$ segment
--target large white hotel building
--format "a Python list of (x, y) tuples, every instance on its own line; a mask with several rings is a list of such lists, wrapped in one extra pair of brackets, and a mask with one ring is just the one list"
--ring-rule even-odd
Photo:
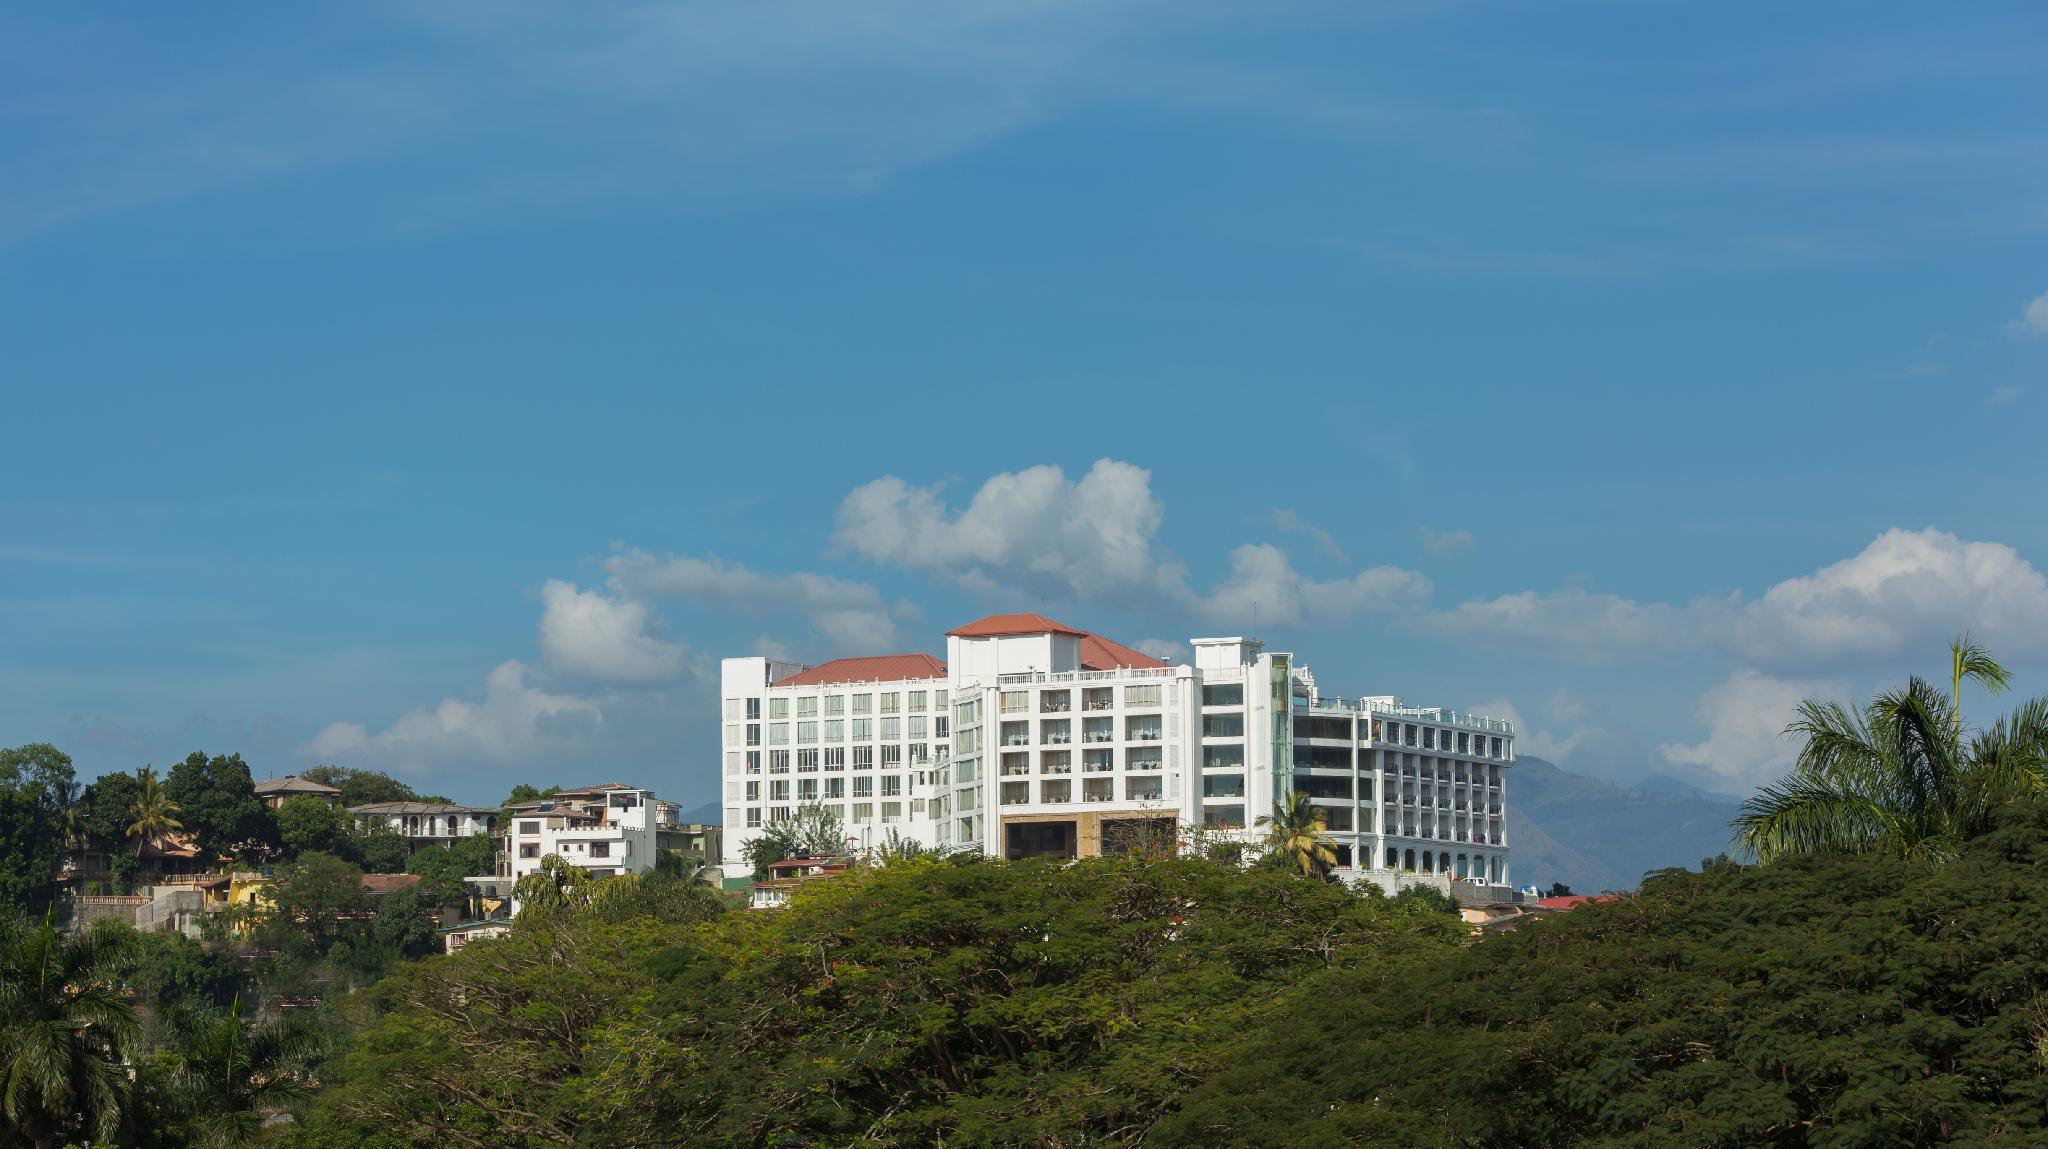
[(766, 826), (816, 802), (840, 817), (854, 854), (900, 839), (944, 849), (974, 849), (1014, 859), (1039, 855), (1094, 856), (1138, 833), (1176, 834), (1186, 825), (1243, 831), (1293, 791), (1305, 792), (1323, 812), (1347, 876), (1424, 875), (1510, 885), (1504, 796), (1514, 734), (1508, 721), (1404, 704), (1393, 696), (1326, 697), (1305, 665), (1245, 638), (1196, 638), (1192, 663), (1174, 666), (1107, 639), (1030, 613), (989, 616), (947, 633), (947, 660), (920, 654), (844, 658), (810, 667), (760, 656), (722, 661), (725, 870), (733, 878), (750, 872), (740, 850)]

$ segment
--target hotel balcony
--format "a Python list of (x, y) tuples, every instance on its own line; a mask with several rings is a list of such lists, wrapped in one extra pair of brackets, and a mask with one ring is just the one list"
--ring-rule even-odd
[(1114, 779), (1084, 779), (1082, 797), (1084, 802), (1106, 802), (1115, 800)]
[(1083, 704), (1086, 710), (1093, 712), (1098, 711), (1109, 711), (1114, 709), (1113, 688), (1088, 688), (1084, 690), (1084, 700)]
[(1084, 771), (1090, 773), (1101, 773), (1112, 772), (1115, 768), (1114, 750), (1098, 750), (1092, 749), (1083, 751), (1083, 763)]
[(1064, 745), (1071, 742), (1071, 720), (1061, 719), (1041, 722), (1040, 743), (1054, 745)]
[(1072, 707), (1072, 696), (1071, 691), (1048, 691), (1042, 694), (1040, 700), (1040, 713), (1068, 713)]
[(1041, 802), (1048, 804), (1066, 804), (1071, 802), (1071, 782), (1066, 780), (1040, 782)]
[(1029, 728), (1029, 724), (1025, 722), (1002, 722), (1000, 732), (1001, 744), (1007, 746), (1029, 745), (1031, 740)]
[(1050, 775), (1065, 775), (1072, 773), (1071, 754), (1067, 751), (1045, 751), (1040, 753), (1040, 773)]
[(1163, 791), (1159, 778), (1126, 778), (1125, 795), (1127, 801), (1159, 801), (1163, 799)]
[(1162, 769), (1163, 763), (1162, 751), (1156, 747), (1134, 748), (1126, 751), (1125, 769), (1132, 772), (1153, 771)]
[(1002, 757), (1000, 772), (1003, 777), (1029, 776), (1031, 774), (1030, 757), (1028, 753), (1004, 753)]
[(1028, 804), (1029, 798), (1030, 782), (1003, 782), (1001, 788), (1000, 802), (1004, 805), (1017, 805)]
[(1126, 741), (1158, 741), (1162, 738), (1163, 728), (1156, 718), (1146, 720), (1132, 719), (1126, 723)]
[(1114, 720), (1109, 718), (1089, 718), (1084, 720), (1083, 737), (1084, 742), (1111, 742), (1116, 740)]

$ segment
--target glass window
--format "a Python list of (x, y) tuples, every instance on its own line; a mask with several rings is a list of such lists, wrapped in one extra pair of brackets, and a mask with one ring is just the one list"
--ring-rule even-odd
[(769, 700), (769, 718), (774, 719), (785, 719), (789, 717), (789, 699), (785, 697), (774, 697)]
[(759, 781), (749, 781), (745, 783), (745, 800), (751, 802), (758, 801), (760, 796), (760, 785)]
[(1161, 687), (1157, 685), (1143, 685), (1125, 687), (1125, 706), (1130, 707), (1156, 707), (1160, 705), (1161, 695)]
[(757, 723), (749, 723), (746, 727), (745, 744), (749, 746), (757, 746), (761, 744), (761, 726)]
[(880, 704), (879, 711), (883, 714), (895, 714), (899, 712), (900, 695), (896, 691), (880, 694)]
[(1202, 689), (1204, 707), (1231, 707), (1243, 705), (1243, 685), (1239, 683), (1221, 683), (1217, 684), (1205, 684)]
[(819, 724), (816, 720), (800, 721), (796, 723), (796, 737), (799, 744), (808, 743), (814, 743), (818, 740)]
[(925, 715), (913, 715), (908, 719), (907, 736), (912, 739), (922, 739), (927, 736), (928, 720)]
[(874, 781), (873, 776), (855, 776), (852, 780), (852, 796), (855, 798), (872, 797)]
[(873, 802), (856, 802), (851, 805), (852, 814), (851, 821), (857, 824), (873, 823)]
[(1425, 749), (1434, 749), (1436, 745), (1435, 738), (1436, 732), (1434, 728), (1424, 727), (1422, 730), (1422, 747)]
[(796, 753), (796, 768), (799, 773), (817, 771), (819, 762), (819, 752), (815, 749), (798, 749)]
[(799, 718), (816, 716), (818, 709), (818, 698), (814, 696), (804, 696), (797, 699), (797, 706), (796, 713)]
[(769, 755), (769, 774), (776, 774), (788, 773), (790, 768), (790, 752), (786, 750), (770, 750)]
[(949, 737), (949, 719), (943, 715), (934, 717), (933, 737), (941, 739)]
[(853, 768), (857, 770), (866, 769), (872, 769), (874, 764), (874, 748), (870, 746), (854, 746), (853, 751)]
[(1244, 760), (1244, 748), (1242, 744), (1221, 744), (1203, 746), (1204, 759), (1203, 764), (1205, 768), (1214, 767), (1242, 767)]
[(872, 694), (863, 693), (852, 695), (852, 713), (858, 715), (872, 713)]
[(757, 750), (750, 750), (745, 753), (745, 772), (751, 775), (761, 773), (761, 752)]
[(902, 792), (902, 775), (881, 775), (881, 794), (886, 797), (891, 796), (900, 796)]
[(856, 718), (851, 720), (851, 740), (856, 742), (873, 740), (873, 719), (867, 718)]
[(761, 700), (757, 698), (746, 698), (745, 703), (745, 717), (750, 720), (759, 720), (761, 716)]
[(825, 778), (824, 783), (824, 798), (829, 799), (844, 799), (845, 778)]
[(885, 717), (880, 720), (880, 738), (888, 741), (900, 740), (902, 736), (901, 729), (902, 720), (898, 717)]
[(826, 747), (823, 753), (825, 770), (840, 770), (845, 768), (846, 762), (846, 747)]
[(788, 745), (790, 741), (790, 724), (786, 722), (770, 722), (769, 727), (769, 742), (770, 746), (779, 745)]
[(839, 742), (845, 740), (845, 719), (829, 719), (824, 722), (823, 739), (828, 742)]
[(770, 783), (770, 795), (771, 801), (788, 801), (790, 792), (790, 784), (788, 779), (772, 779)]
[(902, 746), (894, 744), (884, 744), (881, 748), (881, 763), (884, 768), (899, 767), (902, 761)]
[(927, 709), (927, 692), (922, 690), (907, 691), (906, 710), (913, 712), (921, 712)]
[(1025, 712), (1028, 708), (1028, 691), (1002, 691), (1000, 698), (1001, 702), (1000, 711), (1005, 714)]
[(731, 723), (738, 721), (743, 716), (742, 701), (738, 698), (726, 698), (724, 702), (723, 718)]
[(843, 715), (845, 711), (846, 696), (842, 695), (826, 695), (824, 712), (827, 717)]
[(746, 811), (746, 825), (750, 828), (758, 828), (761, 824), (761, 811), (759, 807), (749, 807)]
[(1244, 733), (1244, 715), (1240, 713), (1218, 713), (1203, 715), (1203, 736), (1208, 737), (1242, 737)]
[(933, 690), (933, 709), (944, 711), (949, 705), (948, 690), (944, 689)]

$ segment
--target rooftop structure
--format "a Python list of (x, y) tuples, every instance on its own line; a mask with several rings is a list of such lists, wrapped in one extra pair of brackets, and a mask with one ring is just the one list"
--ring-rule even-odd
[(253, 785), (253, 793), (274, 810), (290, 797), (305, 795), (321, 799), (331, 805), (339, 804), (342, 792), (339, 788), (294, 775), (257, 781)]
[(491, 832), (499, 812), (496, 808), (474, 807), (450, 804), (409, 801), (393, 801), (365, 804), (349, 808), (358, 823), (379, 826), (406, 839), (414, 850), (438, 846), (449, 846), (464, 838)]
[(1509, 883), (1504, 783), (1513, 759), (1513, 727), (1504, 720), (1406, 704), (1397, 696), (1325, 697), (1306, 666), (1247, 637), (1194, 638), (1191, 663), (1175, 666), (1111, 639), (1035, 614), (1000, 614), (949, 630), (945, 660), (919, 654), (837, 659), (814, 668), (761, 657), (725, 659), (721, 669), (726, 873), (735, 879), (749, 871), (739, 851), (767, 825), (815, 802), (841, 817), (854, 855), (902, 838), (940, 849), (972, 849), (1016, 859), (1041, 854), (1088, 856), (1178, 834), (1188, 824), (1250, 838), (1255, 819), (1295, 793), (1305, 793), (1324, 815), (1343, 870), (1397, 886), (1407, 876), (1499, 887)]

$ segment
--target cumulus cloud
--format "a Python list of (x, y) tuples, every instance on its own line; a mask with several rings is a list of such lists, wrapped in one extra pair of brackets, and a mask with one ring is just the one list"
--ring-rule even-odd
[(1230, 558), (1231, 574), (1196, 605), (1209, 621), (1228, 624), (1250, 623), (1292, 626), (1309, 622), (1347, 619), (1359, 613), (1389, 613), (1426, 604), (1431, 590), (1429, 579), (1417, 573), (1390, 566), (1375, 567), (1346, 578), (1319, 580), (1306, 577), (1295, 570), (1285, 553), (1267, 543), (1236, 547)]
[(1841, 683), (1773, 677), (1745, 668), (1706, 692), (1697, 706), (1697, 716), (1708, 732), (1706, 739), (1694, 744), (1664, 744), (1658, 750), (1673, 766), (1703, 769), (1710, 775), (1709, 788), (1748, 790), (1781, 777), (1792, 767), (1798, 747), (1782, 733), (1792, 720), (1798, 703), (1806, 697), (1840, 697), (1844, 692)]
[(1172, 665), (1191, 663), (1191, 648), (1184, 642), (1154, 638), (1145, 638), (1131, 644), (1134, 649)]
[(1439, 558), (1470, 556), (1474, 549), (1473, 536), (1469, 530), (1459, 529), (1441, 532), (1423, 526), (1420, 530), (1424, 550)]
[(2048, 335), (2048, 291), (2026, 303), (2021, 316), (2010, 324), (2010, 328), (2017, 334)]
[(687, 648), (663, 638), (664, 624), (646, 602), (611, 596), (597, 590), (579, 590), (573, 583), (550, 579), (541, 591), (545, 610), (539, 627), (540, 647), (551, 665), (566, 672), (608, 682), (654, 682), (673, 678), (683, 670)]
[(481, 699), (446, 698), (431, 710), (423, 708), (408, 712), (383, 730), (372, 734), (362, 723), (335, 722), (324, 729), (305, 748), (310, 757), (325, 761), (373, 760), (401, 766), (456, 761), (502, 763), (530, 761), (555, 753), (569, 752), (604, 720), (600, 705), (592, 699), (553, 692), (529, 680), (529, 667), (514, 659), (500, 664), (488, 674)]
[(812, 572), (763, 573), (717, 557), (657, 556), (637, 548), (620, 550), (603, 562), (616, 590), (635, 597), (676, 597), (721, 610), (753, 615), (789, 612), (803, 613), (826, 639), (849, 651), (873, 654), (895, 646), (900, 642), (895, 616), (916, 611), (902, 603), (891, 609), (875, 586)]
[(1348, 566), (1350, 561), (1331, 533), (1311, 522), (1291, 509), (1274, 509), (1271, 515), (1276, 529), (1285, 534), (1300, 534), (1310, 538), (1325, 555), (1342, 566)]
[(949, 577), (971, 587), (1053, 597), (1131, 601), (1146, 592), (1179, 586), (1181, 571), (1157, 556), (1153, 547), (1165, 510), (1150, 489), (1150, 472), (1132, 464), (1104, 458), (1078, 479), (1069, 479), (1058, 465), (1042, 465), (991, 476), (957, 512), (947, 505), (942, 485), (919, 487), (891, 475), (857, 487), (841, 503), (834, 540), (837, 547), (879, 564)]
[(2016, 656), (2048, 652), (2048, 579), (2008, 545), (1964, 540), (1934, 528), (1915, 531), (1894, 528), (1881, 535), (1855, 556), (1772, 586), (1759, 598), (1698, 599), (1684, 605), (1641, 601), (1577, 588), (1521, 593), (1467, 602), (1421, 619), (1421, 625), (1438, 633), (1532, 648), (1564, 658), (1592, 662), (1620, 661), (1665, 651), (1720, 649), (1772, 667), (1820, 667), (1848, 660), (1932, 651), (1959, 629), (2001, 635), (2001, 650)]

